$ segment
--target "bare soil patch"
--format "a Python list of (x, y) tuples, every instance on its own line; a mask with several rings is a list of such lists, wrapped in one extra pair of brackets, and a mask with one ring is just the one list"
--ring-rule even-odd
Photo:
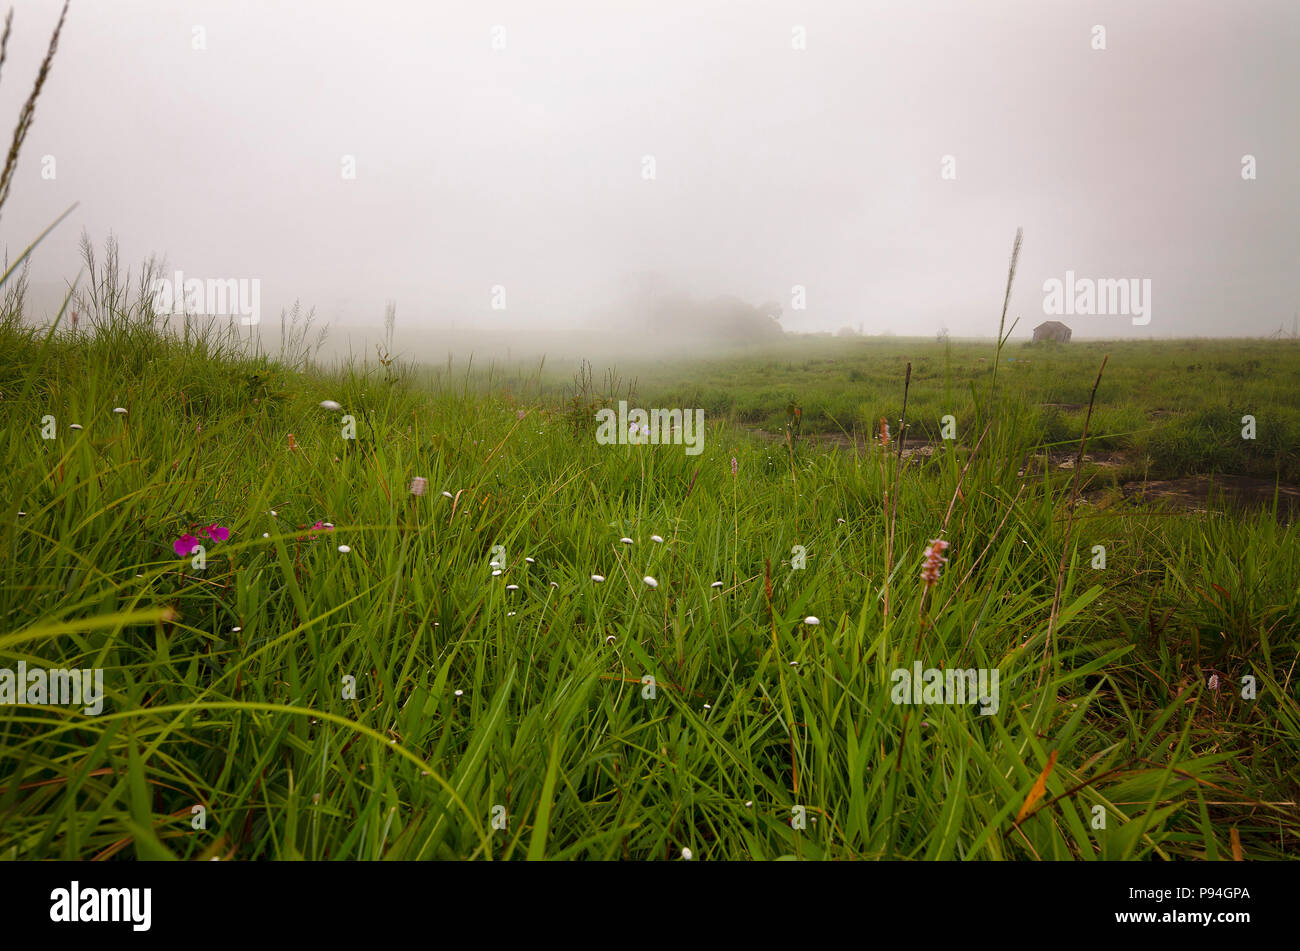
[[(1207, 512), (1214, 508), (1242, 509), (1271, 508), (1276, 490), (1280, 514), (1288, 518), (1300, 513), (1300, 486), (1254, 477), (1229, 475), (1195, 475), (1175, 479), (1126, 482), (1120, 488), (1120, 497), (1124, 502), (1142, 506), (1160, 506), (1188, 512)], [(797, 437), (797, 442), (819, 448), (847, 451), (868, 449), (868, 440), (839, 433), (810, 433)], [(1078, 451), (1057, 451), (1029, 457), (1018, 474), (1041, 472), (1044, 464), (1054, 470), (1071, 471), (1075, 465)], [(1123, 451), (1099, 451), (1085, 453), (1083, 460), (1085, 474), (1099, 470), (1122, 468), (1130, 460)], [(937, 450), (937, 444), (929, 440), (908, 438), (904, 444), (903, 458), (929, 457)], [(1104, 504), (1116, 501), (1113, 488), (1098, 487), (1094, 484), (1081, 492), (1085, 501)], [(785, 433), (759, 430), (750, 433), (769, 442), (785, 444)]]
[(1270, 508), (1276, 495), (1280, 511), (1289, 514), (1300, 512), (1300, 487), (1255, 477), (1224, 475), (1195, 475), (1176, 479), (1128, 483), (1120, 488), (1125, 500), (1146, 504), (1157, 503), (1183, 510), (1204, 512), (1216, 507), (1239, 508)]

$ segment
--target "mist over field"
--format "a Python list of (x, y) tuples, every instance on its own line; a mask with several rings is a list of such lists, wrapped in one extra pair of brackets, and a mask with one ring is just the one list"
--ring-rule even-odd
[[(209, 923), (193, 899), (297, 939), (373, 936), (376, 921), (429, 905), (428, 877), (391, 861), (906, 861), (870, 887), (881, 921), (1014, 922), (1026, 934), (1150, 923), (1245, 926), (1287, 906), (1285, 882), (1237, 863), (1300, 857), (1300, 301), (1298, 5), (1285, 2), (1072, 3), (628, 2), (497, 3), (25, 0), (0, 26), (0, 120), (13, 130), (0, 181), (0, 763), (0, 889), (14, 900), (5, 925), (106, 922), (186, 936)], [(484, 907), (481, 879), (456, 875), (432, 908)], [(518, 903), (526, 889), (506, 888), (510, 922), (546, 920)], [(1086, 881), (1018, 864), (1091, 864)]]
[[(82, 203), (32, 258), (30, 310), (52, 314), (79, 267), (78, 239), (117, 239), (124, 266), (156, 255), (188, 278), (260, 281), (261, 332), (275, 336), (281, 311), (297, 301), (331, 329), (325, 353), (372, 353), (389, 303), (396, 304), (395, 344), (404, 357), (439, 362), (449, 353), (619, 358), (702, 353), (780, 332), (985, 337), (995, 334), (1011, 237), (1023, 225), (1026, 238), (1009, 315), (1021, 340), (1044, 319), (1045, 281), (1148, 281), (1147, 314), (1061, 315), (1077, 337), (1260, 336), (1293, 329), (1300, 244), (1300, 125), (1295, 122), (1300, 10), (1293, 2), (1064, 3), (592, 2), (474, 4), (132, 1), (76, 4), (19, 166), (0, 236), (11, 257), (72, 202)], [(33, 75), (60, 7), (58, 0), (26, 0), (6, 71)], [(25, 91), (18, 82), (0, 89), (0, 111), (14, 115)]]

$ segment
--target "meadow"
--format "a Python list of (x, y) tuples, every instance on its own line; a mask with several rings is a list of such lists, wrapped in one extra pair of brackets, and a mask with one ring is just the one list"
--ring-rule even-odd
[[(397, 357), (321, 365), (291, 347), (272, 356), (212, 330), (168, 332), (131, 285), (92, 261), (78, 329), (24, 320), (21, 283), (9, 284), (0, 316), (0, 668), (102, 669), (103, 710), (31, 701), (0, 706), (0, 856), (9, 859), (1142, 859), (1277, 859), (1297, 855), (1300, 718), (1296, 686), (1300, 537), (1282, 501), (1175, 508), (1121, 492), (1133, 480), (1216, 473), (1295, 481), (1300, 431), (1300, 347), (1279, 341), (1082, 343), (1052, 348), (969, 341), (793, 339), (767, 351), (608, 368), (552, 359), (533, 365), (420, 364)], [(705, 408), (704, 450), (597, 443), (595, 412), (622, 399), (643, 407)], [(899, 702), (897, 670), (996, 672), (997, 703)], [(1242, 439), (1242, 415), (1258, 418), (1257, 439)]]
[[(1034, 430), (1028, 443), (1056, 454), (1076, 449), (1089, 407), (1090, 391), (1103, 356), (1108, 358), (1104, 384), (1095, 397), (1088, 446), (1108, 456), (1106, 484), (1139, 479), (1166, 479), (1209, 472), (1298, 483), (1300, 475), (1300, 342), (1292, 339), (1175, 339), (1134, 341), (1084, 340), (1066, 345), (1007, 342), (1002, 351), (1003, 399), (1016, 402)], [(570, 362), (454, 359), (416, 373), (420, 382), (433, 386), (475, 384), (480, 393), (497, 388), (542, 400), (562, 401), (574, 397), (613, 399), (632, 388), (646, 405), (702, 407), (710, 418), (783, 440), (791, 404), (801, 407), (801, 433), (834, 444), (862, 447), (879, 436), (879, 419), (899, 420), (907, 365), (911, 365), (908, 442), (940, 443), (943, 415), (953, 414), (959, 437), (978, 425), (981, 389), (988, 387), (996, 347), (989, 341), (904, 339), (889, 337), (830, 338), (792, 335), (776, 347), (735, 347), (706, 355), (652, 359), (604, 354), (601, 367), (575, 371)], [(1255, 438), (1241, 438), (1245, 414), (1257, 419)]]

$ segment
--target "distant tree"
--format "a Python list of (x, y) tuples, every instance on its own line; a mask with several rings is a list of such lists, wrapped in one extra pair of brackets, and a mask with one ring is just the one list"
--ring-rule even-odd
[(694, 300), (683, 295), (659, 297), (646, 315), (646, 323), (660, 333), (688, 339), (745, 341), (781, 335), (783, 331), (777, 319), (781, 306), (769, 303), (756, 307), (734, 296), (721, 296), (705, 301)]

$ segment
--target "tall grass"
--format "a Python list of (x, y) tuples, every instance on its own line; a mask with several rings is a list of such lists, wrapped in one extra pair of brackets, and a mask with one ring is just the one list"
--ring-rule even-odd
[[(127, 331), (139, 299), (112, 305), (96, 332), (37, 337), (9, 323), (0, 342), (3, 475), (0, 666), (103, 667), (108, 700), (100, 716), (44, 704), (0, 707), (0, 855), (7, 857), (525, 858), (725, 858), (1226, 858), (1233, 828), (1251, 858), (1295, 854), (1297, 586), (1280, 566), (1296, 560), (1296, 530), (1267, 514), (1173, 518), (1082, 510), (1068, 528), (1069, 485), (1046, 474), (1020, 475), (1022, 459), (1040, 449), (1011, 400), (986, 438), (901, 465), (874, 446), (853, 454), (771, 444), (713, 425), (697, 458), (676, 447), (607, 447), (560, 401), (474, 391), (449, 375), (438, 386), (390, 366), (300, 370), (160, 329)], [(902, 707), (891, 700), (891, 672), (921, 665), (999, 669), (1000, 710), (988, 717), (969, 706)], [(209, 522), (230, 526), (230, 540), (209, 546), (203, 571), (171, 550), (175, 537)], [(943, 528), (952, 560), (928, 599), (919, 578), (921, 548)], [(344, 420), (317, 405), (335, 399), (356, 419), (356, 440), (343, 439)], [(808, 549), (807, 569), (790, 568), (793, 545)], [(1093, 544), (1107, 546), (1107, 568), (1091, 568)], [(57, 439), (40, 438), (44, 415), (58, 420)], [(407, 493), (412, 476), (429, 478), (425, 497)], [(1257, 679), (1257, 699), (1240, 697), (1246, 675)], [(884, 542), (896, 504), (892, 564)], [(1042, 798), (1026, 804), (1050, 762)]]

